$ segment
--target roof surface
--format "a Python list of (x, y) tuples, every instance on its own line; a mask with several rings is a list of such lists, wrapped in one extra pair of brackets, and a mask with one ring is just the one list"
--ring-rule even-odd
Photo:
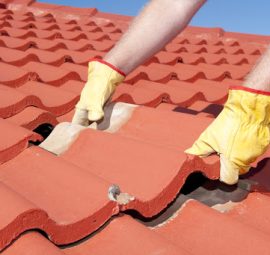
[[(1, 1), (0, 13), (1, 26), (0, 31), (0, 179), (0, 248), (4, 255), (17, 254), (68, 254), (72, 255), (93, 254), (269, 254), (270, 212), (268, 160), (264, 159), (247, 177), (258, 189), (229, 210), (223, 213), (193, 199), (187, 199), (172, 217), (154, 227), (148, 227), (127, 213), (134, 210), (146, 219), (161, 213), (175, 199), (188, 176), (195, 171), (200, 171), (210, 179), (217, 179), (219, 175), (219, 157), (213, 156), (206, 159), (187, 157), (184, 152), (219, 113), (226, 98), (229, 85), (239, 85), (270, 42), (270, 37), (226, 32), (219, 28), (188, 27), (161, 51), (129, 75), (123, 84), (119, 85), (113, 97), (114, 101), (139, 105), (135, 107), (125, 104), (115, 104), (128, 112), (128, 118), (115, 130), (104, 124), (102, 130), (88, 128), (82, 131), (70, 148), (57, 157), (32, 143), (44, 139), (37, 131), (40, 125), (49, 123), (54, 126), (61, 121), (71, 121), (74, 106), (79, 98), (80, 92), (87, 78), (87, 62), (94, 57), (102, 57), (115, 43), (127, 28), (131, 17), (103, 13), (93, 8), (84, 9), (40, 3), (30, 0)], [(108, 190), (117, 184), (129, 202), (121, 202), (108, 199)], [(261, 158), (267, 158), (268, 152)]]

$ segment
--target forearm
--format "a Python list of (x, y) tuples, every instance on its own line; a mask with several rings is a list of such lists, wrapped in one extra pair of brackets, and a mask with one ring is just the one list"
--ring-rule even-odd
[(180, 32), (185, 28), (193, 16), (206, 0), (152, 0), (134, 20), (127, 31), (111, 51), (106, 54), (104, 60), (112, 64), (120, 69), (127, 74), (132, 71), (150, 57), (159, 51)]
[(250, 73), (246, 78), (243, 84), (243, 86), (249, 87), (254, 89), (266, 91), (270, 91), (270, 45), (263, 55)]

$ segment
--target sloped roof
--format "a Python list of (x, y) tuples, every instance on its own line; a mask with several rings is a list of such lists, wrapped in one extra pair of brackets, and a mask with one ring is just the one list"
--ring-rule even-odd
[[(0, 247), (4, 255), (15, 254), (147, 254), (269, 254), (270, 228), (269, 219), (270, 205), (268, 193), (270, 187), (267, 180), (268, 160), (263, 160), (248, 178), (255, 183), (258, 190), (227, 212), (222, 213), (194, 200), (187, 200), (178, 212), (169, 220), (153, 228), (145, 226), (125, 213), (131, 209), (148, 218), (162, 212), (176, 197), (188, 176), (195, 171), (202, 171), (209, 179), (217, 179), (219, 175), (219, 164), (217, 155), (203, 160), (195, 157), (187, 158), (184, 152), (213, 120), (221, 110), (230, 85), (240, 85), (243, 79), (266, 48), (270, 38), (265, 36), (231, 33), (218, 28), (188, 27), (160, 52), (127, 76), (125, 82), (118, 87), (112, 101), (138, 105), (135, 107), (117, 102), (117, 107), (128, 113), (128, 117), (116, 131), (103, 126), (103, 130), (85, 129), (67, 151), (58, 157), (33, 144), (34, 141), (42, 141), (43, 137), (37, 133), (36, 128), (48, 123), (54, 126), (59, 122), (71, 120), (76, 102), (87, 78), (87, 62), (94, 57), (100, 58), (109, 51), (127, 28), (131, 18), (126, 16), (103, 13), (94, 8), (76, 8), (36, 2), (32, 0), (1, 1), (0, 18), (0, 71), (0, 199), (1, 203), (0, 218)], [(121, 203), (108, 198), (108, 192), (116, 183), (130, 201)], [(63, 249), (55, 245), (68, 245), (82, 239), (82, 241)], [(35, 229), (43, 230), (44, 235)], [(261, 158), (267, 158), (268, 152)]]

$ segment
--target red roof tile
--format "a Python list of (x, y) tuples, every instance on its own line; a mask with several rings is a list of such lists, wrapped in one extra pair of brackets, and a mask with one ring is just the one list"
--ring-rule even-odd
[[(268, 245), (269, 239), (268, 234), (242, 222), (246, 216), (246, 207), (243, 212), (236, 215), (240, 218), (235, 220), (230, 214), (222, 214), (193, 200), (188, 200), (178, 214), (166, 224), (158, 226), (154, 228), (147, 228), (128, 216), (119, 216), (111, 221), (98, 233), (92, 236), (79, 245), (70, 247), (60, 250), (54, 246), (41, 235), (33, 232), (29, 232), (20, 238), (8, 249), (2, 254), (7, 255), (19, 252), (23, 255), (27, 253), (30, 245), (36, 254), (41, 254), (46, 247), (53, 254), (67, 254), (72, 255), (76, 254), (80, 255), (88, 252), (98, 254), (113, 253), (122, 254), (126, 253), (135, 254), (154, 254), (158, 252), (161, 254), (191, 254), (209, 254), (218, 252), (218, 254), (226, 254), (233, 253), (237, 250), (237, 254), (253, 254), (257, 252), (261, 254), (268, 254)], [(247, 234), (253, 234), (252, 242), (245, 242)], [(231, 211), (237, 213), (238, 208)], [(229, 242), (230, 245), (223, 245)], [(264, 219), (259, 221), (263, 223)]]
[[(270, 225), (268, 221), (269, 207), (268, 161), (269, 151), (261, 157), (262, 161), (245, 177), (251, 183), (241, 188), (258, 190), (225, 212), (221, 213), (194, 200), (185, 201), (181, 208), (168, 220), (157, 226), (149, 228), (126, 214), (135, 211), (150, 220), (163, 213), (165, 208), (175, 199), (187, 178), (192, 172), (199, 171), (211, 179), (217, 179), (219, 174), (219, 164), (217, 155), (202, 159), (186, 156), (184, 152), (219, 113), (227, 97), (228, 85), (239, 85), (270, 42), (270, 37), (227, 32), (220, 28), (188, 27), (162, 50), (127, 76), (125, 83), (118, 85), (112, 101), (141, 105), (128, 112), (129, 106), (117, 103), (118, 110), (107, 108), (105, 120), (96, 129), (79, 130), (74, 142), (66, 152), (57, 156), (31, 143), (43, 139), (36, 129), (42, 124), (55, 126), (59, 122), (71, 120), (76, 102), (87, 79), (87, 62), (94, 57), (103, 57), (113, 46), (127, 28), (132, 17), (99, 12), (96, 8), (79, 8), (41, 3), (31, 0), (2, 0), (0, 7), (0, 102), (0, 195), (2, 206), (0, 213), (0, 248), (4, 255), (15, 254), (103, 254), (107, 253), (126, 254), (226, 254), (230, 253), (245, 254), (268, 254)], [(70, 244), (82, 239), (79, 243), (61, 249), (53, 244)], [(32, 229), (41, 229), (47, 236), (43, 236)], [(252, 236), (252, 242), (246, 242), (248, 236)], [(121, 194), (112, 195), (112, 189)], [(126, 114), (126, 120), (120, 119)]]

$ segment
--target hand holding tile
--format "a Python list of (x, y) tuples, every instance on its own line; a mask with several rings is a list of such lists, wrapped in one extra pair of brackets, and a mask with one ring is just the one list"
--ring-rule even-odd
[(270, 116), (270, 93), (242, 87), (236, 86), (230, 88), (228, 101), (224, 106), (223, 110), (210, 126), (205, 130), (191, 148), (187, 149), (186, 153), (197, 155), (203, 157), (207, 156), (215, 152), (220, 155), (220, 163), (221, 167), (220, 172), (220, 180), (228, 184), (235, 184), (238, 180), (238, 176), (247, 172), (250, 168), (250, 164), (256, 160), (256, 158), (263, 154), (266, 150), (269, 144), (270, 134), (269, 128)]
[(117, 85), (124, 80), (125, 74), (113, 66), (106, 62), (101, 60), (94, 60), (89, 63), (88, 76), (88, 80), (82, 91), (81, 95), (80, 100), (76, 106), (76, 110), (72, 121), (73, 123), (82, 125), (86, 126), (89, 125), (89, 121), (97, 121), (103, 118), (104, 114), (103, 107), (105, 103), (110, 97), (114, 91)]

